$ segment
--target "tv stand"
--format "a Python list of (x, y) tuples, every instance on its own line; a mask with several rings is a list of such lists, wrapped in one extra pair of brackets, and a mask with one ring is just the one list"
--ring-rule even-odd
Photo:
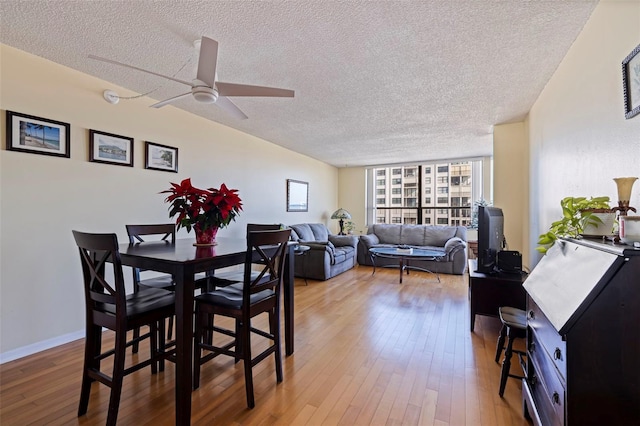
[(526, 309), (526, 292), (522, 285), (528, 274), (502, 273), (496, 270), (490, 274), (481, 273), (476, 271), (477, 267), (477, 259), (468, 259), (469, 283), (470, 327), (473, 333), (476, 315), (482, 315), (498, 317), (498, 308), (502, 306), (509, 306), (521, 309)]

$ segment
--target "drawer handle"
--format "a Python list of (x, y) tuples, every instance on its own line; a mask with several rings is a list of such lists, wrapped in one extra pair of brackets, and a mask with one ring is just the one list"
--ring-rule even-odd
[(535, 312), (532, 310), (531, 309), (528, 313), (528, 317), (531, 319), (535, 319)]
[(554, 356), (553, 356), (555, 360), (560, 360), (562, 357), (562, 352), (560, 348), (556, 347), (554, 352)]
[(552, 396), (552, 400), (554, 404), (560, 405), (560, 397), (558, 392), (554, 392)]

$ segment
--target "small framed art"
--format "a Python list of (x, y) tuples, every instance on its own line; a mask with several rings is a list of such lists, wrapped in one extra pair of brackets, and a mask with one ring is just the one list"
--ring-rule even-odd
[(640, 113), (640, 44), (622, 61), (623, 83), (624, 104), (625, 112), (625, 118), (628, 119)]
[(6, 149), (10, 150), (30, 153), (70, 158), (70, 125), (66, 123), (33, 116), (6, 110), (6, 124), (7, 128), (6, 137)]
[(287, 212), (308, 212), (308, 183), (306, 182), (289, 179), (287, 179)]
[(94, 162), (133, 167), (133, 151), (134, 147), (132, 138), (94, 130), (90, 130), (90, 161)]
[(145, 142), (145, 168), (147, 169), (164, 171), (178, 173), (178, 148), (163, 145), (150, 142)]

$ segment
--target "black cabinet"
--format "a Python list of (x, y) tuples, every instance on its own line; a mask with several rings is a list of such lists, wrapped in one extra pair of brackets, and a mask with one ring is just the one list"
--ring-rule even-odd
[(640, 425), (640, 318), (640, 250), (585, 240), (561, 240), (553, 247), (534, 269), (524, 284), (527, 294), (528, 329), (527, 334), (527, 373), (523, 383), (523, 406), (526, 414), (533, 419), (535, 424), (550, 425)]
[(475, 271), (477, 266), (477, 259), (468, 259), (469, 275), (469, 294), (470, 316), (470, 329), (473, 333), (476, 315), (482, 315), (498, 317), (498, 308), (502, 306), (509, 306), (524, 310), (526, 303), (526, 293), (522, 285), (526, 277), (526, 273), (520, 273), (512, 274), (502, 273), (486, 274)]

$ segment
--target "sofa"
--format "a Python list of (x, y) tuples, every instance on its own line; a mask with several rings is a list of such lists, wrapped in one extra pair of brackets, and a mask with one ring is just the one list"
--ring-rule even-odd
[(317, 280), (327, 280), (354, 267), (356, 263), (356, 253), (358, 241), (357, 237), (346, 235), (333, 235), (324, 224), (316, 223), (304, 223), (288, 226), (292, 229), (291, 240), (310, 247), (308, 251), (303, 253), (301, 258), (296, 258), (294, 269), (295, 276)]
[[(360, 236), (357, 251), (357, 260), (360, 265), (374, 266), (368, 249), (375, 247), (397, 247), (401, 245), (419, 248), (444, 250), (446, 254), (444, 258), (436, 261), (424, 260), (413, 260), (410, 264), (433, 272), (460, 275), (464, 274), (467, 264), (467, 245), (466, 228), (461, 226), (406, 225), (400, 224), (375, 224), (368, 227), (367, 234)], [(398, 261), (394, 259), (378, 257), (376, 261), (376, 266), (397, 265)]]

